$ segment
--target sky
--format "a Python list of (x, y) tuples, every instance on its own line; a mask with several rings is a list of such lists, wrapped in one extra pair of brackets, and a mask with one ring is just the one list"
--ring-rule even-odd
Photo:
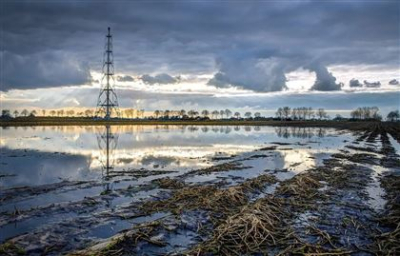
[(95, 108), (100, 87), (104, 46), (107, 27), (112, 27), (115, 74), (115, 86), (121, 108), (136, 108), (148, 111), (190, 109), (202, 110), (227, 109), (243, 112), (260, 112), (265, 115), (273, 115), (276, 109), (282, 106), (324, 108), (332, 114), (348, 115), (350, 110), (362, 106), (378, 106), (383, 114), (400, 107), (400, 1), (227, 1), (105, 1), (75, 0), (69, 1), (55, 0), (43, 1), (1, 0), (0, 5), (0, 57), (0, 101), (2, 109), (24, 109)]

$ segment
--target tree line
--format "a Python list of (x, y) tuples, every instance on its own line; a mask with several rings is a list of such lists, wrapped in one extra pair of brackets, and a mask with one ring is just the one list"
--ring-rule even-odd
[[(263, 117), (259, 111), (254, 113), (247, 111), (243, 114), (237, 111), (234, 112), (228, 109), (211, 111), (206, 109), (201, 111), (193, 110), (187, 110), (183, 109), (179, 110), (155, 110), (151, 115), (147, 114), (145, 117), (145, 109), (124, 109), (120, 111), (122, 116), (120, 117), (131, 118), (164, 119), (236, 119), (259, 120), (270, 119), (279, 120), (330, 120), (331, 118), (324, 108), (314, 109), (310, 107), (303, 107), (291, 108), (287, 106), (277, 108), (275, 113), (275, 117)], [(3, 108), (1, 118), (33, 117), (37, 116), (48, 117), (95, 117), (95, 110), (89, 109), (79, 111), (71, 110), (65, 110), (61, 109), (57, 110), (30, 110), (24, 109), (20, 112), (17, 110), (11, 111)], [(371, 107), (358, 107), (350, 112), (350, 120), (382, 120), (382, 116), (379, 112), (379, 108), (375, 106)], [(392, 121), (400, 121), (399, 109), (388, 113), (385, 120)], [(332, 119), (338, 121), (347, 119), (338, 114)]]
[(276, 117), (282, 120), (302, 120), (313, 119), (316, 117), (321, 120), (324, 119), (329, 119), (329, 117), (327, 113), (323, 108), (319, 108), (315, 110), (313, 108), (309, 107), (303, 107), (293, 108), (293, 109), (287, 106), (283, 107), (279, 107), (275, 114), (277, 116)]
[[(215, 119), (234, 118), (238, 119), (242, 117), (241, 112), (232, 112), (230, 109), (209, 111), (210, 110), (203, 110), (200, 112), (196, 110), (189, 110), (187, 111), (183, 109), (178, 111), (168, 110), (155, 110), (153, 115), (156, 119), (163, 118), (184, 118), (182, 119), (189, 118), (201, 118), (208, 119), (212, 118)], [(261, 117), (261, 113), (257, 112), (253, 113), (248, 111), (249, 112), (245, 112), (243, 116), (246, 118), (253, 118), (251, 117), (257, 118)]]

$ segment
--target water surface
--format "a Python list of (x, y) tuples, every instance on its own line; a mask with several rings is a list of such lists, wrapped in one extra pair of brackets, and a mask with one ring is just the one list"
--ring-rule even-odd
[[(323, 160), (344, 147), (347, 142), (354, 140), (353, 132), (322, 128), (227, 126), (78, 126), (54, 126), (50, 127), (16, 127), (2, 128), (1, 135), (0, 207), (3, 216), (0, 220), (0, 241), (25, 234), (26, 238), (57, 233), (59, 239), (69, 240), (73, 237), (75, 241), (68, 250), (81, 247), (94, 240), (109, 237), (120, 231), (138, 223), (159, 217), (159, 215), (123, 220), (119, 216), (133, 215), (134, 211), (130, 206), (163, 194), (162, 190), (151, 185), (154, 178), (182, 176), (191, 171), (231, 161), (238, 161), (247, 168), (239, 171), (235, 170), (207, 175), (190, 175), (184, 180), (189, 184), (223, 181), (231, 185), (240, 180), (255, 177), (266, 172), (274, 172), (279, 180), (285, 180), (306, 170), (323, 164)], [(14, 215), (18, 216), (11, 224), (9, 218)], [(65, 226), (69, 227), (60, 234), (59, 230)], [(268, 191), (273, 192), (274, 186)]]

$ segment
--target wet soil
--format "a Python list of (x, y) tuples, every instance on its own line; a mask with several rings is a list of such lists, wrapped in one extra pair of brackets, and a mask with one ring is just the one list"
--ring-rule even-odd
[[(269, 163), (275, 161), (279, 155), (301, 154), (301, 150), (316, 145), (311, 141), (306, 143), (276, 142), (249, 152), (230, 156), (220, 156), (212, 158), (212, 166), (181, 173), (168, 171), (138, 170), (115, 172), (111, 178), (120, 177), (122, 183), (140, 179), (149, 179), (143, 183), (112, 188), (108, 182), (88, 181), (77, 182), (67, 181), (48, 185), (7, 189), (0, 192), (2, 209), (19, 201), (55, 193), (73, 192), (84, 189), (93, 191), (93, 195), (79, 200), (23, 209), (13, 208), (2, 211), (0, 225), (6, 231), (13, 225), (26, 226), (26, 233), (4, 236), (0, 248), (0, 254), (11, 255), (196, 255), (400, 255), (400, 165), (398, 148), (400, 128), (377, 124), (355, 131), (354, 141), (346, 141), (343, 147), (320, 156), (308, 156), (309, 161), (319, 159), (319, 164), (309, 165), (306, 157), (290, 162), (283, 168), (272, 168)], [(31, 230), (29, 223), (42, 222), (55, 216), (60, 221)]]

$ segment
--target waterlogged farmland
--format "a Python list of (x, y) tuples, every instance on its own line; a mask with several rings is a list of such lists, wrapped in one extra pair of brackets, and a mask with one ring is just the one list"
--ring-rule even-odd
[(63, 126), (41, 127), (10, 127), (1, 129), (0, 180), (0, 254), (11, 255), (25, 254), (30, 255), (148, 255), (179, 254), (199, 255), (210, 254), (239, 255), (263, 253), (273, 255), (330, 253), (336, 255), (395, 255), (400, 253), (400, 199), (398, 193), (400, 188), (399, 127), (373, 124), (367, 129), (350, 130), (326, 128), (250, 126)]

